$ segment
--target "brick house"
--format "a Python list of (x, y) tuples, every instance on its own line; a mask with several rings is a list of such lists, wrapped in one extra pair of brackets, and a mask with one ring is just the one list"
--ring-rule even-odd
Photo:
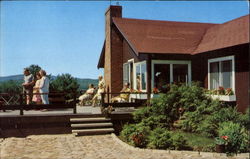
[(212, 90), (221, 87), (233, 89), (234, 94), (227, 99), (223, 99), (219, 96), (223, 100), (236, 103), (239, 111), (244, 111), (249, 105), (249, 84), (250, 86), (249, 76), (249, 15), (244, 16), (222, 24), (180, 22), (152, 20), (132, 19), (122, 17), (122, 6), (110, 6), (105, 13), (106, 20), (105, 31), (105, 40), (98, 64), (98, 68), (104, 68), (104, 78), (108, 89), (112, 92), (119, 92), (122, 88), (124, 82), (129, 82), (132, 88), (151, 93), (153, 88), (157, 88), (164, 91), (166, 84), (177, 82), (189, 83), (192, 81), (200, 81), (205, 88)]

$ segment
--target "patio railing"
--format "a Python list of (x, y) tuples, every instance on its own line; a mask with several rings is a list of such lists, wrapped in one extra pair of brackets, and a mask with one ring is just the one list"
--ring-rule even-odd
[[(58, 92), (55, 92), (51, 93), (33, 93), (33, 95), (35, 95), (40, 94), (38, 95), (48, 94), (49, 96), (49, 98), (50, 104), (36, 104), (32, 103), (30, 104), (26, 104), (27, 94), (25, 93), (0, 93), (0, 110), (4, 111), (9, 110), (20, 110), (20, 115), (23, 115), (24, 110), (32, 110), (47, 109), (51, 110), (56, 109), (64, 109), (71, 108), (73, 109), (73, 113), (76, 114), (77, 113), (76, 109), (77, 97), (77, 93), (75, 92), (64, 93)], [(67, 101), (65, 97), (67, 95), (69, 95), (70, 93), (72, 97), (73, 95), (73, 100), (71, 100)]]
[[(105, 108), (109, 106), (116, 107), (138, 107), (147, 105), (148, 101), (148, 93), (146, 92), (121, 92), (117, 93), (111, 92), (113, 93), (107, 92), (101, 94), (101, 106)], [(114, 99), (121, 96), (121, 94), (126, 95), (129, 97), (120, 101), (114, 101)]]

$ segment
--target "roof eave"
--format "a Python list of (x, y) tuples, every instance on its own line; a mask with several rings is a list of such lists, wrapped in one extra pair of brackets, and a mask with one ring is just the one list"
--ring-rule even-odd
[(103, 68), (104, 68), (104, 64), (105, 60), (104, 62), (105, 54), (105, 46), (106, 40), (104, 40), (104, 42), (101, 53), (99, 59), (97, 67), (98, 69)]
[(139, 53), (136, 49), (128, 39), (125, 34), (125, 33), (122, 32), (122, 31), (116, 23), (114, 19), (113, 22), (116, 27), (121, 34), (127, 42), (133, 51), (136, 55), (137, 57), (139, 54)]

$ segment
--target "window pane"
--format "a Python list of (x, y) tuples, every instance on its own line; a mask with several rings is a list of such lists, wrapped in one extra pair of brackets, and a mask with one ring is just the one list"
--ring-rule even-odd
[(140, 69), (140, 65), (137, 65), (136, 68), (136, 90), (141, 90), (141, 82)]
[(188, 65), (186, 64), (174, 64), (173, 67), (173, 82), (176, 83), (187, 83), (188, 81)]
[(170, 82), (170, 65), (168, 64), (154, 64), (154, 87), (158, 89), (161, 92), (166, 92), (167, 90), (167, 86)]
[(228, 88), (232, 88), (232, 61), (230, 60), (226, 61), (222, 61), (221, 68), (222, 66), (222, 85), (225, 89)]
[(146, 64), (144, 63), (142, 64), (141, 65), (141, 86), (142, 90), (146, 90)]
[(219, 85), (219, 62), (212, 62), (214, 63), (210, 63), (210, 89), (218, 89)]
[(130, 84), (130, 88), (133, 88), (133, 64), (131, 61), (129, 64), (130, 70), (129, 75), (130, 79), (129, 84)]
[(128, 64), (127, 63), (123, 65), (123, 84), (127, 83), (128, 81), (128, 77), (129, 73)]

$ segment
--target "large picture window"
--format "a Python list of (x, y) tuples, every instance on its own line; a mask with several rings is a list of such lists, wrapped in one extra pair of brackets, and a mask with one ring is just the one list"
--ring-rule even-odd
[(208, 87), (210, 90), (215, 89), (219, 89), (217, 88), (222, 87), (226, 89), (228, 88), (232, 88), (234, 91), (234, 56), (228, 56), (226, 57), (211, 59), (208, 60), (208, 79), (209, 77), (208, 83)]
[(169, 84), (174, 83), (185, 83), (187, 84), (191, 82), (191, 61), (179, 61), (161, 60), (153, 60), (152, 63), (152, 86), (153, 88), (157, 88), (160, 92), (166, 92)]
[(136, 76), (135, 87), (136, 90), (146, 91), (146, 79), (147, 81), (146, 76), (146, 62), (144, 61), (145, 62), (135, 63), (136, 73), (135, 71)]

